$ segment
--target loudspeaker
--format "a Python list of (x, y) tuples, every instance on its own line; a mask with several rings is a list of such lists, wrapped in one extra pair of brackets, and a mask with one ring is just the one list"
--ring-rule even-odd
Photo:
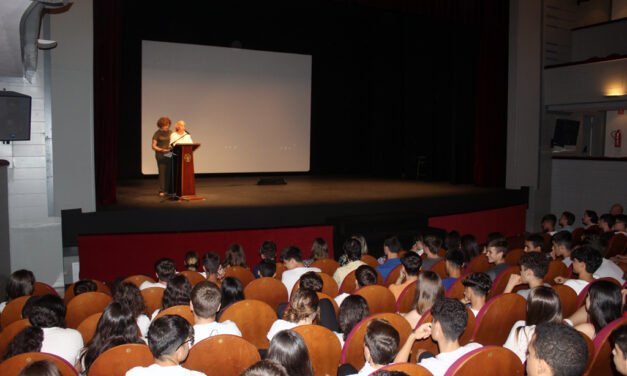
[(30, 140), (31, 106), (31, 97), (20, 93), (8, 91), (0, 91), (0, 141), (7, 141)]

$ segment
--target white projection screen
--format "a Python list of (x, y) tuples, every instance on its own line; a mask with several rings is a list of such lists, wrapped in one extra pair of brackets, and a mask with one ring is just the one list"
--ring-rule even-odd
[(311, 55), (305, 55), (175, 43), (143, 41), (142, 46), (142, 174), (157, 174), (157, 166), (151, 144), (152, 137), (157, 128), (156, 123), (159, 117), (168, 116), (172, 121), (172, 131), (177, 120), (184, 120), (194, 142), (202, 144), (194, 153), (195, 173), (307, 172), (310, 165)]

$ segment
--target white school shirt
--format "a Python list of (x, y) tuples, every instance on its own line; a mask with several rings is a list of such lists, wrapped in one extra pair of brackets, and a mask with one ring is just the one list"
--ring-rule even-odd
[(272, 325), (267, 334), (267, 338), (270, 342), (274, 336), (279, 332), (283, 330), (288, 330), (298, 326), (298, 324), (288, 321), (280, 319), (277, 319)]
[(428, 370), (435, 376), (443, 376), (452, 364), (464, 355), (474, 350), (482, 347), (482, 345), (477, 343), (472, 342), (460, 347), (456, 350), (439, 354), (434, 357), (425, 359), (418, 364), (424, 367)]
[[(525, 320), (518, 320), (513, 326), (503, 347), (507, 348), (516, 354), (520, 359), (523, 364), (526, 360), (526, 354), (528, 346), (535, 331), (535, 325), (527, 326)], [(518, 328), (522, 328), (519, 331)], [(518, 332), (518, 335), (515, 334)]]
[(317, 272), (321, 272), (320, 268), (312, 267), (297, 267), (290, 270), (285, 270), (282, 274), (282, 282), (285, 286), (288, 292), (288, 297), (289, 297), (294, 286), (301, 276), (306, 273), (312, 271)]
[(154, 283), (149, 281), (145, 281), (140, 285), (139, 289), (142, 290), (149, 288), (155, 287), (164, 288), (165, 290), (166, 286), (167, 285), (157, 282)]
[(193, 326), (194, 332), (195, 344), (207, 338), (218, 335), (226, 334), (235, 335), (240, 337), (242, 336), (241, 332), (237, 326), (233, 321), (227, 320), (223, 322), (216, 322), (201, 324), (197, 324)]
[(207, 376), (204, 373), (187, 369), (179, 365), (173, 366), (160, 366), (156, 364), (153, 364), (148, 367), (135, 367), (126, 372), (125, 376)]
[(50, 353), (58, 356), (64, 359), (69, 363), (73, 365), (76, 363), (81, 350), (84, 346), (83, 340), (81, 334), (75, 329), (56, 327), (51, 327), (49, 328), (42, 328), (43, 332), (43, 340), (40, 352)]

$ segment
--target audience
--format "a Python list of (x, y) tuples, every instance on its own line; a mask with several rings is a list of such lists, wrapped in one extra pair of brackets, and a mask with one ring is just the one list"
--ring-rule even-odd
[(529, 235), (525, 238), (524, 247), (524, 252), (528, 253), (533, 252), (543, 252), (542, 248), (544, 245), (544, 239), (542, 235), (540, 234), (535, 233)]
[(23, 296), (27, 296), (32, 294), (34, 288), (35, 280), (34, 274), (29, 270), (21, 269), (12, 273), (9, 277), (6, 286), (6, 292), (8, 300), (0, 303), (0, 313), (2, 313), (7, 303), (16, 298)]
[(300, 325), (316, 324), (319, 319), (319, 300), (316, 293), (307, 289), (300, 289), (295, 292), (291, 298), (290, 303), (284, 313), (283, 318), (275, 321), (267, 333), (268, 340), (271, 340), (279, 332), (283, 330), (287, 330)]
[(515, 287), (526, 283), (530, 288), (519, 290), (516, 292), (527, 300), (530, 290), (546, 284), (542, 281), (548, 271), (549, 263), (548, 257), (541, 253), (534, 252), (523, 254), (520, 259), (520, 263), (521, 271), (520, 275), (516, 274), (512, 274), (504, 291), (504, 293), (509, 293), (513, 291)]
[(568, 279), (560, 276), (555, 278), (555, 283), (563, 284), (573, 289), (577, 295), (591, 282), (596, 279), (598, 279), (598, 275), (594, 274), (602, 263), (602, 257), (596, 249), (588, 246), (580, 246), (572, 251), (572, 257), (573, 273), (578, 275), (578, 279)]
[(396, 356), (399, 350), (400, 338), (398, 331), (386, 321), (382, 319), (374, 319), (368, 324), (364, 340), (364, 357), (366, 361), (364, 365), (356, 374), (358, 376), (367, 376), (382, 367), (394, 362)]
[(241, 337), (241, 332), (235, 323), (229, 320), (222, 322), (216, 322), (216, 316), (221, 304), (221, 293), (217, 286), (211, 282), (207, 281), (201, 281), (193, 287), (191, 294), (190, 308), (194, 316), (194, 335), (196, 343), (215, 335), (228, 334), (239, 336)]
[[(319, 317), (318, 324), (330, 330), (335, 332), (339, 330), (339, 326), (333, 303), (327, 298), (319, 299)], [(323, 283), (322, 278), (315, 272), (307, 272), (300, 277), (299, 284), (299, 289), (306, 289), (318, 293), (322, 293)], [(287, 304), (280, 304), (277, 310), (278, 317), (283, 317), (284, 310), (286, 309)]]
[(445, 264), (446, 272), (448, 277), (442, 280), (443, 289), (447, 290), (461, 277), (465, 263), (464, 258), (464, 253), (460, 250), (455, 249), (447, 251), (445, 258)]
[(464, 263), (468, 263), (474, 258), (481, 255), (481, 250), (477, 241), (475, 237), (471, 234), (467, 234), (461, 237), (461, 250), (464, 255)]
[(584, 225), (585, 229), (588, 229), (593, 226), (598, 226), (597, 224), (598, 220), (598, 216), (596, 212), (592, 210), (585, 210), (583, 215), (582, 218), (582, 224)]
[(381, 274), (384, 281), (385, 281), (388, 275), (393, 269), (401, 264), (400, 259), (398, 253), (401, 251), (402, 247), (400, 242), (396, 236), (392, 236), (384, 240), (383, 249), (386, 260), (382, 265), (377, 266), (376, 270)]
[(343, 255), (346, 262), (336, 270), (332, 277), (340, 287), (345, 277), (351, 272), (356, 269), (360, 266), (365, 264), (361, 259), (362, 253), (361, 244), (356, 238), (352, 238), (345, 241), (343, 245)]
[(218, 311), (217, 318), (219, 319), (224, 311), (233, 304), (237, 302), (245, 299), (244, 292), (244, 288), (242, 283), (236, 278), (232, 277), (226, 277), (223, 281), (220, 288), (221, 296), (221, 306)]
[(151, 318), (152, 320), (162, 311), (174, 306), (189, 305), (192, 287), (187, 278), (183, 275), (178, 274), (171, 278), (164, 292), (162, 299), (162, 307), (154, 311)]
[(260, 272), (259, 267), (260, 269), (262, 263), (276, 263), (276, 244), (272, 241), (267, 240), (263, 242), (259, 250), (259, 254), (261, 259), (261, 263), (254, 266), (252, 271), (255, 277), (258, 278), (260, 277)]
[(435, 376), (443, 376), (451, 365), (458, 359), (467, 353), (481, 347), (480, 344), (472, 342), (462, 346), (459, 343), (459, 339), (467, 326), (468, 316), (465, 306), (455, 299), (443, 298), (436, 301), (431, 310), (433, 318), (432, 323), (427, 323), (423, 324), (414, 330), (409, 336), (396, 358), (396, 362), (406, 362), (409, 357), (413, 343), (417, 340), (425, 339), (429, 337), (437, 343), (439, 351), (438, 355), (430, 357), (423, 355), (419, 364), (424, 367)]
[(283, 330), (275, 334), (272, 339), (266, 356), (266, 360), (275, 362), (283, 366), (286, 370), (288, 375), (293, 376), (313, 376), (314, 374), (308, 351), (304, 341), (300, 334), (290, 330)]
[(184, 257), (184, 266), (185, 270), (192, 271), (198, 271), (198, 266), (199, 258), (198, 253), (192, 250), (187, 252), (186, 253)]
[(339, 326), (341, 332), (336, 334), (343, 348), (344, 343), (351, 331), (355, 326), (357, 324), (369, 315), (369, 308), (365, 299), (359, 295), (349, 295), (342, 303), (339, 308), (338, 318)]
[(389, 290), (394, 294), (395, 299), (398, 299), (400, 295), (407, 286), (418, 280), (418, 275), (422, 265), (422, 259), (418, 254), (410, 251), (405, 253), (401, 258), (401, 263), (402, 267), (398, 278), (395, 283), (388, 286)]
[(613, 348), (612, 352), (613, 358), (613, 362), (615, 366), (617, 371), (622, 375), (627, 375), (627, 325), (622, 325), (613, 332), (612, 335)]
[(442, 259), (439, 255), (439, 252), (442, 246), (442, 240), (437, 235), (428, 235), (424, 238), (425, 250), (424, 248), (426, 257), (423, 261), (422, 266), (422, 270), (430, 270), (433, 265)]
[(477, 316), (482, 307), (485, 305), (487, 295), (492, 286), (492, 281), (486, 273), (476, 272), (465, 277), (463, 281), (464, 291), (464, 297), (461, 302), (468, 305), (475, 316)]
[(562, 323), (562, 308), (559, 295), (550, 287), (544, 286), (539, 286), (531, 290), (527, 299), (526, 312), (526, 319), (518, 321), (514, 324), (506, 341), (503, 346), (514, 352), (521, 360), (524, 364), (526, 358), (527, 349), (533, 335), (536, 325), (547, 323)]
[(293, 246), (289, 246), (283, 250), (281, 254), (281, 258), (286, 270), (285, 269), (282, 275), (282, 281), (286, 288), (289, 296), (291, 296), (292, 289), (296, 283), (304, 273), (311, 271), (317, 272), (321, 272), (320, 268), (310, 267), (306, 267), (303, 262), (301, 251), (298, 247)]
[(505, 257), (508, 251), (508, 244), (506, 240), (502, 239), (497, 239), (490, 241), (487, 245), (487, 249), (486, 256), (490, 264), (494, 264), (494, 266), (489, 270), (486, 273), (493, 282), (499, 274), (510, 266), (510, 265), (505, 262)]
[(247, 268), (246, 259), (245, 253), (243, 247), (239, 244), (235, 243), (231, 244), (225, 253), (225, 259), (223, 264), (223, 268), (226, 269), (230, 267), (235, 267), (235, 266)]
[(542, 233), (551, 235), (551, 236), (555, 234), (556, 232), (556, 227), (557, 219), (555, 215), (551, 214), (547, 214), (542, 217), (541, 222)]
[(216, 284), (219, 285), (223, 278), (224, 272), (222, 266), (220, 262), (220, 257), (214, 252), (207, 252), (203, 257), (203, 268), (204, 272), (201, 273), (207, 280)]
[(174, 260), (167, 258), (163, 258), (155, 261), (155, 273), (157, 278), (157, 282), (153, 283), (149, 281), (144, 281), (140, 286), (140, 290), (155, 287), (165, 288), (170, 280), (176, 273), (176, 268)]
[(588, 349), (584, 340), (580, 334), (570, 326), (564, 324), (548, 323), (537, 325), (533, 338), (528, 347), (528, 352), (526, 366), (527, 376), (577, 376), (582, 375), (586, 367), (588, 356)]
[(175, 375), (202, 376), (206, 374), (184, 368), (180, 364), (185, 361), (194, 342), (194, 332), (192, 327), (186, 320), (179, 316), (173, 315), (165, 315), (155, 320), (150, 326), (148, 334), (148, 345), (154, 357), (154, 364), (147, 367), (134, 367), (125, 374), (129, 376)]
[(97, 286), (95, 282), (91, 280), (87, 279), (83, 280), (80, 280), (75, 283), (74, 282), (73, 290), (74, 296), (77, 296), (84, 293), (97, 291)]
[(559, 220), (559, 224), (561, 228), (560, 231), (567, 231), (572, 233), (574, 229), (575, 215), (572, 213), (568, 211), (564, 211), (561, 215)]
[[(377, 273), (375, 269), (368, 265), (360, 265), (355, 271), (355, 290), (366, 286), (373, 285), (377, 284), (378, 278)], [(351, 294), (348, 293), (341, 293), (334, 299), (339, 307), (342, 304), (343, 300)]]
[(413, 329), (420, 320), (423, 314), (433, 307), (433, 305), (436, 300), (444, 297), (445, 293), (439, 276), (435, 273), (431, 271), (425, 271), (419, 276), (412, 307), (412, 310), (403, 315)]
[(623, 313), (623, 298), (621, 294), (621, 288), (611, 282), (601, 280), (591, 284), (586, 296), (585, 305), (569, 318), (569, 319), (576, 329), (586, 335), (592, 340), (601, 329), (611, 322), (621, 317)]
[(573, 242), (572, 234), (566, 231), (562, 231), (554, 234), (551, 239), (552, 243), (552, 250), (551, 255), (553, 259), (557, 259), (559, 257), (563, 257), (562, 262), (568, 267), (572, 265), (571, 255), (573, 248), (574, 243)]

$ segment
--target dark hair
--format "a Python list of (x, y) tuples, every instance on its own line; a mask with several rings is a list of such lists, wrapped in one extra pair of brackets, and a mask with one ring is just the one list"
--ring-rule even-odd
[(158, 318), (151, 323), (148, 331), (147, 338), (149, 347), (155, 359), (158, 359), (165, 355), (172, 355), (189, 337), (193, 337), (194, 331), (192, 326), (183, 318), (177, 315), (165, 315)]
[(237, 278), (231, 277), (226, 277), (222, 282), (220, 289), (221, 295), (222, 296), (221, 303), (221, 310), (225, 309), (230, 305), (234, 303), (245, 299), (244, 292), (244, 288), (241, 282)]
[(86, 280), (81, 280), (76, 282), (73, 287), (73, 292), (75, 296), (77, 296), (84, 293), (97, 291), (97, 286), (95, 282), (89, 279), (84, 279)]
[(536, 326), (534, 336), (529, 346), (534, 348), (536, 358), (542, 360), (547, 363), (554, 376), (577, 376), (583, 374), (588, 360), (588, 348), (582, 334), (573, 328), (565, 324), (545, 323)]
[(266, 358), (268, 360), (274, 361), (284, 366), (289, 375), (294, 375), (313, 376), (314, 374), (307, 348), (301, 335), (293, 331), (288, 330), (284, 330), (279, 332), (273, 337), (268, 350)]
[(98, 355), (115, 346), (131, 343), (143, 343), (138, 334), (138, 329), (132, 312), (119, 303), (113, 302), (106, 307), (98, 322), (94, 336), (86, 345), (85, 349), (81, 354), (81, 358), (84, 363), (86, 374)]
[(368, 323), (364, 340), (365, 346), (369, 350), (372, 360), (375, 364), (386, 365), (392, 363), (399, 350), (400, 337), (398, 331), (384, 319), (374, 319)]
[(539, 286), (530, 290), (526, 308), (526, 325), (536, 325), (549, 322), (552, 323), (558, 323), (562, 322), (562, 310), (560, 298), (553, 288), (546, 286)]
[(243, 372), (240, 376), (289, 376), (286, 369), (280, 364), (272, 360), (264, 359), (254, 364)]
[(589, 273), (594, 273), (602, 265), (603, 259), (599, 251), (587, 245), (579, 246), (574, 249), (571, 255), (571, 259), (579, 261), (585, 263), (585, 270)]
[(627, 324), (623, 324), (612, 332), (611, 339), (614, 345), (621, 349), (624, 359), (627, 359)]
[(338, 318), (339, 326), (343, 335), (345, 341), (353, 327), (369, 315), (369, 308), (366, 300), (361, 295), (350, 295), (345, 298), (339, 308)]
[(568, 231), (559, 231), (554, 234), (551, 239), (552, 243), (553, 243), (557, 246), (564, 246), (567, 250), (571, 250), (573, 246), (573, 239), (572, 234)]
[(8, 345), (2, 359), (5, 360), (13, 356), (29, 352), (40, 352), (42, 345), (44, 335), (43, 330), (39, 327), (29, 326), (17, 333)]
[(313, 291), (305, 289), (299, 289), (292, 295), (289, 303), (284, 312), (284, 320), (296, 323), (314, 315), (313, 323), (317, 322), (319, 318), (319, 299), (317, 293)]
[(547, 274), (549, 265), (549, 260), (545, 254), (534, 252), (522, 254), (520, 261), (520, 265), (526, 269), (532, 270), (535, 277), (542, 279)]
[(610, 322), (622, 317), (622, 301), (621, 288), (613, 283), (608, 281), (600, 280), (591, 283), (588, 292), (588, 296), (590, 300), (590, 305), (588, 309), (590, 320), (594, 327), (596, 334)]
[(343, 249), (344, 253), (347, 257), (348, 261), (356, 261), (361, 259), (362, 253), (362, 248), (361, 243), (356, 239), (352, 238), (346, 240), (343, 245)]
[(161, 128), (162, 127), (166, 125), (170, 126), (171, 124), (171, 120), (166, 116), (162, 117), (160, 117), (157, 122), (157, 127)]
[(447, 234), (445, 238), (444, 244), (446, 249), (448, 250), (455, 249), (459, 249), (461, 244), (461, 242), (460, 235), (458, 231), (453, 230), (448, 233)]
[(360, 243), (361, 247), (361, 251), (362, 255), (368, 254), (368, 247), (366, 239), (362, 234), (355, 234), (351, 236), (351, 239), (357, 240)]
[(211, 252), (204, 253), (202, 263), (203, 261), (203, 266), (207, 274), (215, 274), (217, 273), (220, 266), (220, 259), (219, 255), (214, 252), (209, 251)]
[(234, 266), (247, 267), (245, 253), (243, 247), (239, 244), (235, 243), (230, 245), (225, 254), (225, 258), (224, 265), (225, 267), (230, 266)]
[(486, 273), (480, 272), (473, 272), (464, 278), (462, 282), (463, 286), (471, 288), (476, 295), (482, 296), (486, 296), (492, 286), (492, 281), (490, 277)]
[(552, 223), (552, 224), (554, 227), (557, 222), (557, 217), (553, 214), (547, 214), (543, 216), (541, 220), (541, 223), (548, 222)]
[(291, 260), (295, 260), (297, 262), (302, 262), (302, 255), (301, 251), (298, 247), (291, 245), (282, 250), (281, 255), (281, 260), (284, 262)]
[(433, 317), (433, 323), (438, 322), (441, 326), (444, 337), (450, 341), (458, 340), (463, 333), (466, 327), (468, 319), (468, 316), (466, 308), (460, 301), (450, 298), (444, 298), (436, 300), (431, 310), (431, 313)]
[(505, 236), (500, 232), (490, 232), (487, 236), (487, 243), (498, 240), (506, 240)]
[(464, 262), (468, 262), (472, 259), (477, 256), (481, 253), (479, 246), (475, 237), (471, 234), (467, 234), (461, 237), (461, 250), (464, 255)]
[(359, 286), (362, 287), (376, 284), (378, 278), (377, 273), (375, 269), (368, 265), (361, 265), (356, 269), (355, 274), (356, 280)]
[(371, 376), (409, 376), (408, 374), (402, 371), (380, 369), (371, 374), (373, 375)]
[(627, 215), (623, 214), (619, 214), (615, 216), (615, 224), (619, 223), (626, 224), (627, 224)]
[(305, 273), (300, 277), (299, 288), (303, 289), (307, 289), (316, 292), (322, 292), (323, 284), (323, 279), (315, 272), (311, 271), (306, 273)]
[(431, 308), (435, 301), (445, 296), (445, 292), (440, 278), (434, 271), (425, 271), (419, 275), (412, 307), (421, 315)]
[(187, 252), (186, 253), (184, 257), (184, 265), (187, 270), (193, 271), (197, 271), (198, 267), (199, 259), (199, 257), (196, 251), (191, 250)]
[(260, 277), (273, 277), (276, 273), (276, 262), (272, 259), (263, 259), (260, 263), (258, 267), (259, 278)]
[(607, 223), (610, 228), (615, 224), (615, 217), (612, 215), (608, 213), (607, 213), (600, 216), (599, 221), (603, 221)]
[(384, 240), (384, 247), (387, 247), (391, 253), (399, 253), (402, 248), (402, 246), (400, 242), (396, 236), (391, 236)]
[(438, 236), (434, 234), (430, 234), (430, 235), (425, 236), (423, 242), (426, 248), (425, 250), (428, 250), (431, 254), (435, 254), (437, 255), (439, 251), (442, 246), (442, 239)]
[(261, 255), (267, 260), (271, 260), (276, 262), (276, 244), (272, 241), (264, 241), (261, 246), (259, 250), (260, 255)]
[(420, 271), (422, 264), (422, 259), (417, 253), (409, 251), (404, 254), (401, 258), (401, 262), (408, 276), (417, 276)]
[(11, 273), (7, 282), (6, 289), (7, 296), (9, 301), (17, 298), (23, 296), (31, 295), (33, 291), (35, 282), (35, 278), (33, 272), (29, 270), (21, 269)]
[(29, 301), (33, 299), (28, 318), (31, 325), (43, 328), (56, 327), (65, 327), (65, 322), (66, 308), (61, 298), (55, 295), (45, 295), (29, 299)]
[(184, 275), (178, 274), (171, 278), (166, 287), (162, 299), (162, 310), (179, 305), (189, 305), (192, 287), (187, 278)]
[(114, 292), (113, 300), (119, 303), (124, 306), (132, 312), (133, 317), (137, 318), (139, 316), (143, 314), (146, 308), (143, 298), (139, 289), (136, 285), (130, 282), (123, 282), (117, 286)]
[(585, 215), (589, 216), (592, 223), (597, 223), (598, 221), (598, 217), (597, 213), (593, 210), (586, 210), (584, 211)]
[(215, 317), (220, 306), (222, 298), (220, 290), (214, 283), (207, 281), (201, 281), (194, 286), (191, 293), (191, 300), (195, 315), (204, 319)]
[(503, 253), (503, 257), (507, 254), (509, 245), (508, 244), (507, 240), (503, 239), (495, 239), (488, 242), (488, 243), (486, 247), (489, 248), (495, 248), (497, 253)]
[(155, 271), (159, 280), (165, 282), (169, 282), (171, 278), (176, 274), (176, 268), (174, 260), (167, 258), (163, 258), (156, 261), (155, 266)]
[(30, 363), (17, 375), (19, 376), (61, 376), (61, 373), (57, 367), (52, 361), (46, 360), (41, 360)]
[(572, 226), (575, 221), (575, 216), (572, 212), (566, 211), (565, 211), (560, 215), (563, 217), (565, 217), (569, 226)]
[(458, 249), (451, 249), (446, 252), (445, 256), (445, 260), (449, 262), (449, 263), (457, 268), (461, 269), (464, 265), (465, 261), (465, 259), (464, 255), (462, 251)]
[(315, 238), (312, 244), (311, 253), (311, 259), (315, 260), (328, 258), (329, 254), (328, 253), (328, 245), (325, 239), (320, 237), (316, 238)]
[(525, 240), (530, 242), (532, 243), (534, 247), (538, 247), (542, 248), (544, 245), (544, 237), (540, 234), (536, 233), (532, 233), (525, 238)]

